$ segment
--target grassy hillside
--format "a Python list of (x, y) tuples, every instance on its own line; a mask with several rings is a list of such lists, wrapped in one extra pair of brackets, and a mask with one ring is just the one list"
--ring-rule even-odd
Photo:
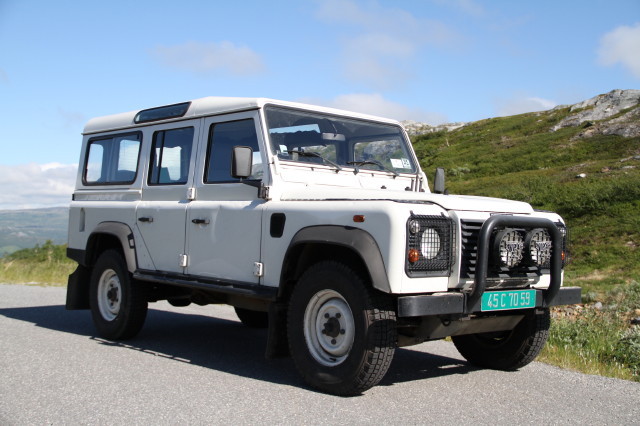
[(66, 245), (55, 245), (50, 241), (46, 241), (42, 246), (38, 245), (34, 248), (22, 249), (8, 255), (0, 260), (0, 282), (21, 283), (53, 284), (57, 285), (66, 284), (68, 276), (75, 270), (77, 264), (66, 257)]
[[(434, 133), (415, 137), (412, 142), (428, 176), (433, 176), (436, 167), (445, 167), (447, 174), (447, 187), (450, 193), (481, 195), (526, 201), (539, 209), (558, 211), (565, 219), (570, 229), (571, 245), (571, 263), (567, 269), (568, 284), (582, 286), (586, 293), (605, 293), (620, 284), (640, 281), (640, 154), (640, 138), (597, 135), (590, 138), (578, 138), (583, 128), (565, 128), (555, 132), (550, 131), (551, 127), (569, 114), (567, 109), (563, 109), (478, 121), (455, 131)], [(586, 174), (586, 178), (577, 178), (581, 174)]]

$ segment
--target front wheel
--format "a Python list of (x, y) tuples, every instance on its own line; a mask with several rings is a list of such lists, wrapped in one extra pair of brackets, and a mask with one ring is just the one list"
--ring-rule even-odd
[(108, 250), (101, 254), (93, 268), (90, 289), (90, 303), (93, 320), (100, 336), (110, 339), (125, 339), (133, 337), (140, 331), (146, 318), (148, 304), (145, 297), (143, 290), (138, 283), (134, 281), (127, 269), (126, 264), (120, 253), (115, 250)]
[(367, 286), (361, 277), (350, 267), (334, 261), (325, 261), (310, 267), (302, 276), (295, 287), (290, 301), (288, 315), (288, 335), (291, 354), (298, 370), (308, 384), (320, 390), (338, 395), (356, 395), (376, 385), (384, 377), (391, 363), (397, 342), (396, 315), (389, 297)]
[(534, 360), (543, 348), (549, 335), (550, 319), (549, 309), (545, 309), (540, 312), (528, 312), (512, 331), (469, 334), (471, 335), (452, 336), (453, 343), (464, 358), (471, 363), (480, 367), (511, 371), (516, 370), (528, 364)]

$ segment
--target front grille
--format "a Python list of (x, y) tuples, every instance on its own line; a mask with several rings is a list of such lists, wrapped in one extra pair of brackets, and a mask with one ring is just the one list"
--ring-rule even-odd
[(478, 238), (483, 222), (475, 221), (461, 220), (461, 239), (460, 243), (462, 256), (461, 255), (460, 276), (461, 279), (473, 279), (475, 275), (475, 269), (477, 258), (477, 250)]
[[(548, 273), (549, 265), (545, 264), (540, 267), (534, 266), (521, 265), (511, 268), (497, 265), (491, 260), (494, 253), (490, 253), (489, 260), (490, 264), (488, 269), (487, 284), (487, 288), (508, 287), (512, 287), (516, 288), (528, 285), (531, 279), (538, 277), (543, 273)], [(460, 281), (473, 280), (475, 277), (479, 234), (483, 224), (483, 221), (461, 220), (461, 235), (460, 244), (461, 248), (460, 277)], [(555, 223), (563, 236), (563, 249), (566, 254), (567, 234), (567, 229), (562, 223)], [(494, 245), (490, 244), (490, 251)]]

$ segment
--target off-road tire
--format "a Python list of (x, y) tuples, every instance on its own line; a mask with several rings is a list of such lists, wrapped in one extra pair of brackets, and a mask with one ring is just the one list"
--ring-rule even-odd
[(533, 311), (528, 312), (513, 330), (504, 332), (484, 333), (456, 336), (452, 337), (453, 343), (464, 358), (471, 363), (479, 367), (510, 371), (516, 370), (528, 364), (534, 360), (543, 348), (549, 335), (550, 319), (549, 309), (545, 309), (537, 314)]
[(255, 311), (237, 307), (234, 307), (236, 314), (244, 326), (255, 328), (268, 328), (268, 312)]
[(379, 383), (386, 373), (391, 363), (397, 343), (396, 314), (391, 298), (387, 295), (371, 288), (351, 267), (335, 261), (323, 261), (312, 266), (303, 273), (295, 287), (289, 303), (287, 328), (290, 351), (297, 369), (307, 383), (315, 388), (332, 394), (346, 396), (359, 394)]
[(93, 268), (90, 285), (90, 304), (93, 321), (100, 336), (112, 340), (122, 340), (134, 337), (141, 329), (146, 318), (148, 304), (145, 295), (143, 286), (134, 280), (128, 271), (124, 259), (118, 250), (107, 250), (101, 254)]

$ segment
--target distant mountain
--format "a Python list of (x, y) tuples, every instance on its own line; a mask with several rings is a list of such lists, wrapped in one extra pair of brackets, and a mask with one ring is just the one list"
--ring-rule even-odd
[(55, 244), (64, 244), (67, 240), (68, 218), (68, 208), (46, 208), (44, 209), (20, 210), (0, 210), (0, 257), (23, 248), (30, 248), (35, 246), (44, 244), (47, 240), (51, 240)]

